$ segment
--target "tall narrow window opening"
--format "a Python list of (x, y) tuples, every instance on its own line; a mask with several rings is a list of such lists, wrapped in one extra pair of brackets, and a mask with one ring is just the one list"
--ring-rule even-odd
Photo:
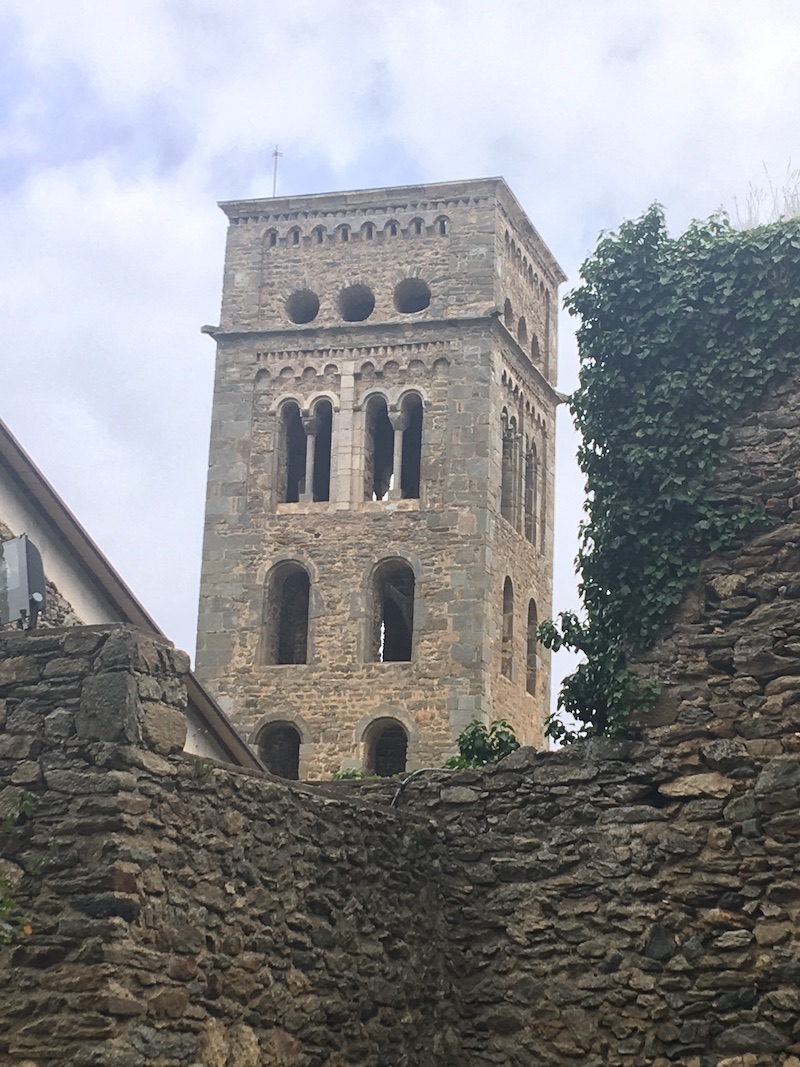
[(299, 780), (299, 761), (301, 737), (297, 729), (292, 724), (284, 722), (276, 722), (268, 725), (261, 732), (258, 739), (258, 746), (260, 758), (270, 773), (279, 777), (290, 780)]
[(381, 396), (373, 396), (368, 403), (366, 412), (365, 471), (365, 500), (383, 500), (387, 498), (391, 484), (393, 467), (394, 431), (389, 418), (386, 400)]
[(506, 678), (513, 679), (513, 628), (514, 600), (513, 585), (510, 577), (506, 577), (503, 589), (503, 603), (501, 657), (501, 672)]
[(523, 346), (527, 344), (528, 335), (526, 319), (523, 315), (518, 321), (517, 336), (519, 343)]
[(535, 600), (531, 599), (528, 608), (527, 631), (526, 666), (526, 689), (529, 694), (535, 695), (538, 669), (537, 640), (538, 616)]
[(501, 497), (500, 504), (502, 517), (513, 524), (514, 520), (515, 502), (514, 481), (516, 437), (516, 421), (513, 417), (509, 418), (507, 410), (503, 408), (502, 419), (501, 486)]
[(401, 475), (401, 494), (403, 498), (416, 499), (420, 497), (423, 408), (421, 398), (415, 394), (408, 394), (403, 403), (403, 410), (407, 417), (407, 424), (403, 433)]
[(538, 457), (535, 444), (529, 440), (525, 458), (525, 537), (534, 545), (537, 540), (538, 482)]
[(545, 325), (544, 348), (544, 375), (549, 381), (550, 371), (550, 356), (551, 334), (551, 304), (549, 291), (545, 291)]
[(408, 738), (404, 727), (394, 719), (382, 719), (373, 723), (366, 738), (366, 748), (364, 764), (366, 773), (386, 778), (406, 771)]
[(371, 658), (378, 662), (410, 661), (412, 657), (415, 580), (413, 571), (407, 563), (399, 560), (390, 560), (380, 564), (375, 573), (373, 587)]
[(279, 497), (282, 502), (297, 503), (304, 488), (306, 460), (306, 436), (299, 408), (295, 402), (284, 404), (281, 414), (281, 441), (279, 453)]
[(315, 436), (314, 450), (313, 485), (313, 501), (328, 501), (330, 497), (330, 488), (332, 445), (332, 427), (333, 413), (330, 401), (322, 400), (315, 405), (314, 414), (318, 427)]
[(511, 302), (509, 298), (506, 298), (504, 302), (503, 318), (505, 326), (510, 330), (513, 326), (513, 310)]
[(303, 664), (307, 662), (310, 595), (310, 581), (308, 573), (301, 564), (289, 561), (277, 565), (267, 584), (264, 609), (261, 656), (260, 661), (266, 665)]

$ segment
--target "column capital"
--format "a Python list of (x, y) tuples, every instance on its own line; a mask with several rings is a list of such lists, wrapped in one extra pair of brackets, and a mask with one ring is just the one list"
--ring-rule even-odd
[(320, 429), (320, 421), (316, 415), (303, 415), (301, 418), (304, 430), (307, 436), (315, 437)]
[(389, 420), (392, 427), (395, 431), (403, 431), (408, 427), (409, 419), (408, 415), (405, 412), (399, 411), (389, 412), (388, 415)]

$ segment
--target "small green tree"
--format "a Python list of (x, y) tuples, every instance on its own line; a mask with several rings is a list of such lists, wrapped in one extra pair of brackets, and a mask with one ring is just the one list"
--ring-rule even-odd
[(459, 754), (448, 759), (444, 766), (449, 769), (476, 769), (491, 763), (496, 763), (520, 747), (513, 730), (505, 720), (496, 720), (488, 727), (475, 719), (462, 731), (457, 740)]

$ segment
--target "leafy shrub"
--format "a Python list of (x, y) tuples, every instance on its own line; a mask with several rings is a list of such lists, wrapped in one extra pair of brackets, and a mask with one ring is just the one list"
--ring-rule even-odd
[(513, 730), (505, 720), (496, 720), (488, 727), (475, 719), (462, 731), (457, 740), (459, 754), (448, 759), (444, 766), (449, 769), (464, 769), (479, 768), (491, 763), (496, 763), (520, 747)]

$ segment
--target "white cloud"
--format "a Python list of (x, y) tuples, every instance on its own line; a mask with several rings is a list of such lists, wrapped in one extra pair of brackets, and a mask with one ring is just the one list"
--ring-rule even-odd
[[(572, 279), (598, 232), (660, 198), (676, 227), (731, 201), (767, 168), (779, 178), (798, 151), (800, 12), (793, 0), (775, 0), (757, 9), (747, 0), (651, 0), (567, 0), (559, 5), (529, 0), (406, 0), (401, 6), (378, 0), (134, 0), (7, 0), (2, 17), (9, 60), (0, 133), (0, 205), (4, 221), (0, 275), (6, 306), (6, 361), (1, 413), (161, 623), (184, 646), (192, 645), (213, 350), (197, 327), (217, 318), (225, 224), (213, 201), (233, 196), (270, 194), (272, 146), (282, 147), (281, 192), (503, 174)], [(557, 608), (575, 606), (570, 570), (581, 483), (565, 451), (560, 460)], [(574, 344), (562, 319), (562, 389), (575, 384)]]

